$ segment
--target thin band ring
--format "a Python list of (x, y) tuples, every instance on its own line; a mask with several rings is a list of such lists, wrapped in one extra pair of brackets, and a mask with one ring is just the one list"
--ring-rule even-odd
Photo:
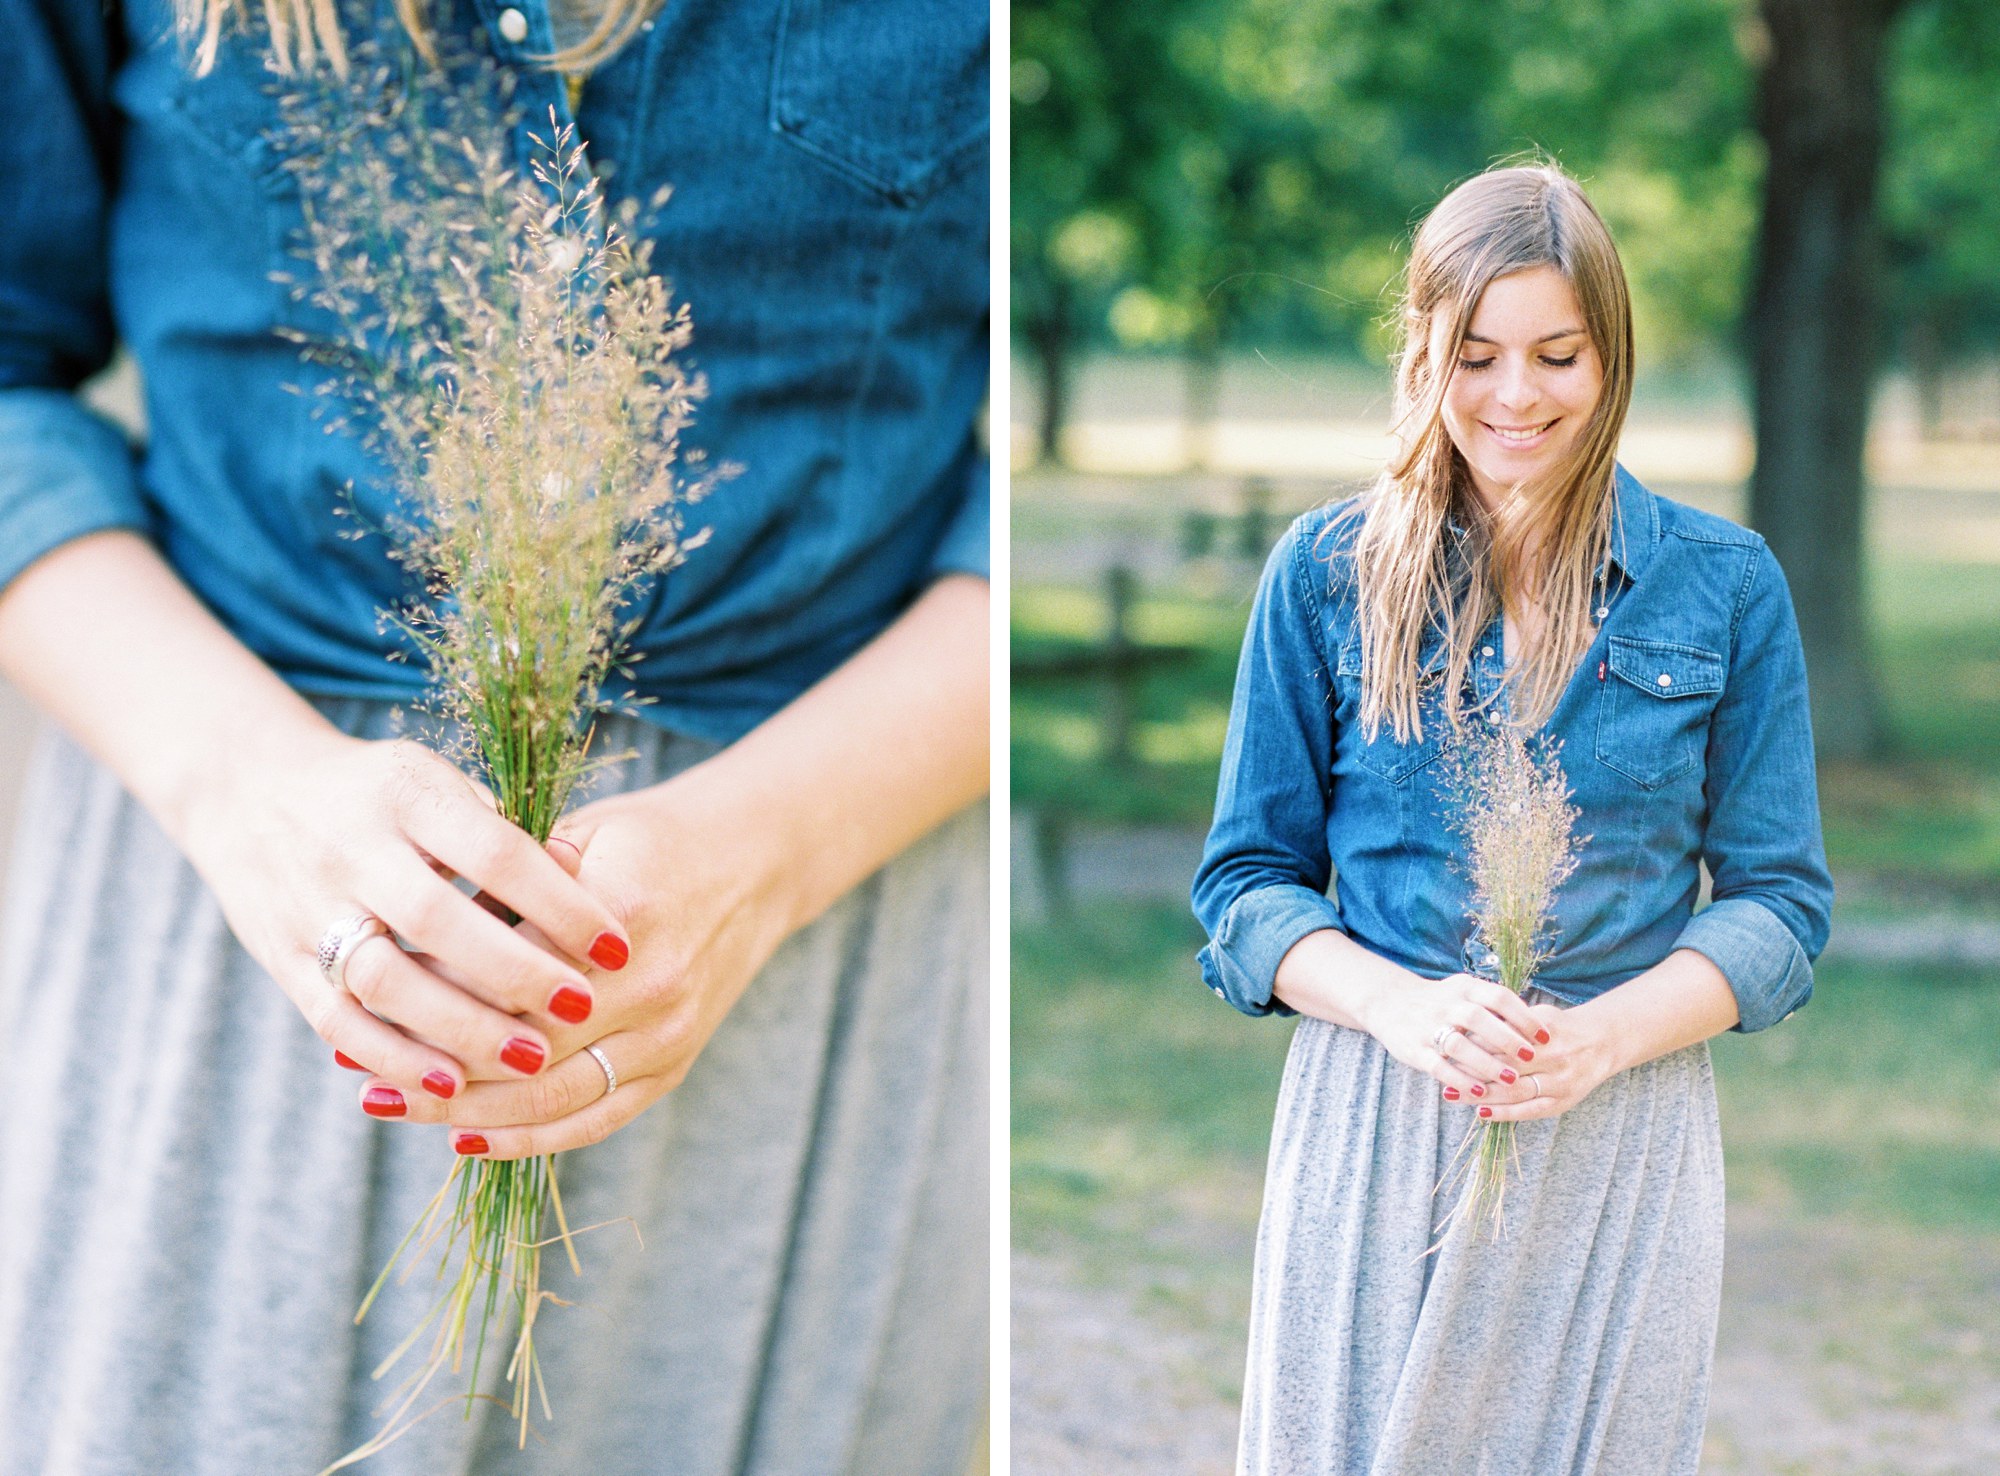
[(619, 1080), (616, 1072), (606, 1053), (595, 1043), (585, 1047), (586, 1051), (595, 1059), (605, 1076), (607, 1085), (605, 1097), (615, 1093), (619, 1086)]
[(356, 914), (336, 921), (323, 934), (316, 947), (316, 960), (324, 978), (336, 990), (349, 993), (344, 976), (347, 962), (362, 943), (377, 936), (389, 936), (390, 928), (378, 918), (369, 914)]
[(1464, 1034), (1462, 1027), (1452, 1025), (1444, 1026), (1434, 1035), (1433, 1040), (1434, 1047), (1440, 1056), (1448, 1056), (1446, 1048), (1447, 1042), (1454, 1036)]
[(1527, 1079), (1534, 1084), (1534, 1090), (1531, 1099), (1537, 1098), (1542, 1094), (1539, 1084), (1539, 1078), (1538, 1074), (1530, 1074)]

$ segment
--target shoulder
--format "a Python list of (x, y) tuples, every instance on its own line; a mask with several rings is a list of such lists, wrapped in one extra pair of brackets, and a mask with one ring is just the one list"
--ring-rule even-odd
[(1677, 598), (1689, 608), (1706, 606), (1722, 613), (1732, 634), (1752, 606), (1774, 604), (1790, 609), (1790, 595), (1782, 569), (1762, 535), (1729, 519), (1646, 489), (1621, 466), (1617, 471), (1621, 509), (1641, 533), (1652, 540), (1641, 582), (1679, 590)]
[(1310, 508), (1295, 519), (1273, 549), (1266, 575), (1267, 579), (1280, 577), (1294, 583), (1314, 601), (1323, 600), (1336, 593), (1362, 521), (1364, 499), (1358, 495)]

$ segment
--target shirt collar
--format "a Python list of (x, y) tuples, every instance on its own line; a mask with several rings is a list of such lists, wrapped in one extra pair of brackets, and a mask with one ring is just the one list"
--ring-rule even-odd
[[(1614, 464), (1613, 511), (1609, 558), (1631, 582), (1637, 582), (1650, 562), (1661, 536), (1660, 517), (1656, 498), (1621, 464)], [(1447, 526), (1453, 534), (1463, 537), (1468, 529), (1456, 518), (1447, 518)]]

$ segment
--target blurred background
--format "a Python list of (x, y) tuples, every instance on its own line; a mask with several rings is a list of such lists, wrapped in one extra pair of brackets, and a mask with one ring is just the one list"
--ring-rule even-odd
[(1270, 0), (1014, 0), (1013, 123), (1014, 1457), (1022, 1476), (1229, 1471), (1263, 1160), (1288, 1026), (1234, 1015), (1199, 986), (1186, 894), (1212, 803), (1237, 648), (1262, 556), (1293, 514), (1365, 483), (1386, 458), (1388, 293), (1415, 220), (1457, 181), (1506, 156), (1541, 149), (1581, 177), (1619, 239), (1636, 298), (1641, 377), (1621, 459), (1655, 490), (1759, 528), (1787, 568), (1808, 649), (1826, 838), (1840, 900), (1814, 1003), (1784, 1027), (1715, 1043), (1730, 1196), (1726, 1288), (1705, 1471), (1792, 1473), (1989, 1472), (2000, 1463), (2000, 9), (1977, 0), (1328, 0), (1310, 7)]

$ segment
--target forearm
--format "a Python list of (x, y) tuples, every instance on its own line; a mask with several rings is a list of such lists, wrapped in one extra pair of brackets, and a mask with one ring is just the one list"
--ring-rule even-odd
[(1273, 987), (1274, 997), (1296, 1011), (1353, 1029), (1369, 1030), (1372, 1011), (1384, 996), (1408, 987), (1418, 976), (1366, 948), (1341, 931), (1326, 929), (1311, 933), (1292, 947), (1279, 964)]
[(1680, 948), (1652, 968), (1601, 995), (1564, 1013), (1566, 1024), (1586, 1026), (1602, 1051), (1610, 1073), (1626, 1070), (1714, 1036), (1732, 1027), (1739, 1017), (1736, 999), (1723, 972), (1703, 954)]
[(77, 539), (37, 561), (0, 594), (0, 670), (113, 771), (184, 847), (195, 797), (266, 755), (296, 754), (302, 743), (338, 740), (334, 729), (204, 608), (148, 543), (130, 532), (108, 532)]
[[(909, 610), (848, 661), (739, 741), (700, 766), (700, 784), (670, 784), (683, 822), (712, 825), (718, 840), (752, 848), (751, 865), (776, 888), (787, 931), (803, 926), (917, 839), (985, 793), (989, 784), (989, 586), (985, 580), (956, 574), (936, 582)], [(752, 833), (742, 827), (745, 815), (761, 818)]]

